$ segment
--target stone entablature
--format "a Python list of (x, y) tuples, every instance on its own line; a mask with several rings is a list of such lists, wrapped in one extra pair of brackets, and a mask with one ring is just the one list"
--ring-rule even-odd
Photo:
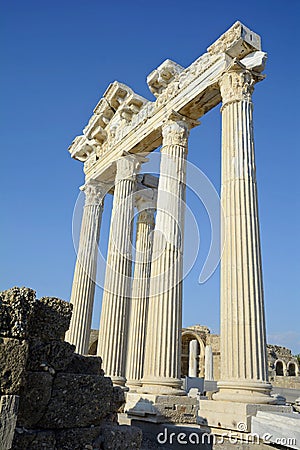
[(221, 101), (220, 89), (218, 83), (223, 73), (237, 60), (243, 68), (255, 69), (256, 82), (261, 78), (259, 74), (263, 68), (261, 64), (257, 63), (253, 67), (253, 58), (249, 60), (249, 54), (262, 54), (255, 57), (260, 61), (264, 54), (261, 50), (260, 37), (237, 21), (233, 26), (208, 48), (208, 52), (200, 57), (188, 67), (184, 68), (175, 62), (167, 59), (146, 78), (150, 91), (157, 97), (155, 101), (150, 101), (138, 95), (129, 87), (122, 83), (116, 81), (109, 86), (95, 108), (93, 114), (83, 132), (84, 134), (75, 138), (69, 149), (71, 156), (85, 162), (84, 168), (86, 179), (98, 177), (102, 174), (102, 179), (112, 163), (120, 156), (120, 150), (130, 153), (142, 152), (146, 154), (154, 150), (161, 144), (162, 138), (161, 128), (166, 117), (174, 111), (195, 120), (199, 118)]

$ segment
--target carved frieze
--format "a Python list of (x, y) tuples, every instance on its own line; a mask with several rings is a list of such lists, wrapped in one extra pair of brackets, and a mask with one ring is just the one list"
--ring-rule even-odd
[(207, 49), (210, 54), (219, 54), (225, 52), (232, 57), (240, 58), (247, 55), (249, 53), (257, 50), (261, 50), (261, 41), (260, 36), (249, 29), (240, 22), (236, 21), (230, 29), (223, 34)]

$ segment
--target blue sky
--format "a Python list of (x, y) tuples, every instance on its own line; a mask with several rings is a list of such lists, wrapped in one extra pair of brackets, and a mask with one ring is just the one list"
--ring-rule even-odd
[[(186, 67), (203, 53), (216, 38), (238, 20), (262, 36), (263, 49), (268, 53), (267, 78), (257, 86), (254, 94), (256, 155), (268, 342), (289, 346), (296, 353), (300, 353), (299, 310), (299, 105), (299, 50), (296, 36), (300, 15), (300, 1), (213, 1), (110, 1), (17, 1), (1, 2), (1, 60), (0, 87), (1, 91), (2, 199), (1, 236), (2, 240), (1, 289), (23, 284), (36, 289), (38, 296), (54, 295), (67, 300), (70, 294), (75, 258), (72, 236), (72, 216), (79, 188), (83, 183), (82, 163), (70, 159), (67, 149), (74, 137), (80, 133), (109, 83), (116, 79), (129, 85), (138, 93), (149, 99), (153, 99), (145, 81), (146, 76), (164, 60), (169, 58)], [(203, 285), (198, 284), (198, 277), (209, 247), (209, 222), (203, 207), (195, 212), (200, 222), (201, 246), (195, 266), (184, 282), (184, 325), (199, 323), (209, 326), (213, 332), (219, 332), (219, 270)], [(189, 159), (207, 175), (218, 191), (220, 187), (220, 114), (218, 106), (201, 120), (202, 125), (193, 131), (190, 142)], [(101, 233), (101, 247), (105, 247), (108, 234), (110, 198), (106, 206)], [(102, 290), (97, 290), (93, 326), (98, 326)], [(192, 195), (188, 194), (187, 201), (193, 207)]]

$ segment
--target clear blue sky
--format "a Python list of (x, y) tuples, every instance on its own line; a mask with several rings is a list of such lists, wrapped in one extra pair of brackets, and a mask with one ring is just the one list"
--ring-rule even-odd
[[(73, 209), (78, 193), (78, 187), (83, 184), (82, 164), (70, 158), (67, 149), (74, 137), (80, 133), (108, 84), (116, 79), (129, 85), (140, 94), (152, 100), (145, 77), (167, 57), (186, 67), (207, 49), (209, 45), (238, 19), (262, 36), (263, 48), (268, 54), (267, 79), (258, 85), (254, 94), (256, 153), (268, 342), (289, 346), (296, 353), (300, 353), (299, 310), (299, 87), (299, 47), (297, 35), (300, 16), (300, 2), (296, 0), (285, 2), (276, 0), (228, 1), (117, 1), (76, 0), (68, 1), (1, 1), (1, 131), (2, 163), (1, 237), (2, 241), (1, 288), (5, 289), (15, 285), (24, 285), (36, 289), (38, 296), (51, 294), (69, 300), (75, 259), (71, 230)], [(207, 325), (215, 332), (219, 332), (219, 270), (203, 285), (198, 285), (198, 277), (209, 246), (209, 223), (204, 211), (199, 208), (201, 240), (200, 254), (190, 275), (185, 279), (184, 298), (184, 325), (199, 323)], [(201, 168), (219, 191), (220, 185), (220, 114), (218, 106), (202, 119), (202, 125), (192, 132), (189, 160)], [(93, 326), (98, 327), (101, 293), (98, 289)], [(102, 247), (107, 240), (108, 216), (106, 212), (101, 233)]]

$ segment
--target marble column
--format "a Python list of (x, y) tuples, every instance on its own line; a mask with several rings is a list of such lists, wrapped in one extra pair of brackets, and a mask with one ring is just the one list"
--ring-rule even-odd
[(127, 351), (127, 363), (126, 376), (127, 380), (126, 384), (131, 391), (135, 391), (136, 387), (141, 386), (141, 379), (143, 375), (147, 318), (150, 276), (153, 232), (155, 221), (154, 217), (156, 205), (156, 192), (151, 189), (146, 189), (136, 193), (136, 206), (138, 210), (137, 226), (136, 231), (136, 247), (134, 274), (132, 286), (132, 292), (130, 309), (129, 332)]
[(191, 377), (196, 377), (198, 376), (197, 372), (198, 352), (198, 342), (196, 339), (189, 341), (189, 365), (188, 376)]
[(191, 122), (185, 120), (182, 116), (176, 115), (166, 121), (162, 129), (163, 140), (161, 151), (160, 177), (158, 187), (157, 211), (154, 237), (151, 270), (147, 335), (144, 369), (144, 375), (140, 392), (154, 394), (184, 395), (185, 393), (181, 388), (181, 339), (182, 317), (182, 292), (184, 223), (186, 181), (186, 159), (188, 147), (188, 138)]
[(87, 354), (90, 334), (94, 299), (96, 274), (97, 268), (97, 260), (98, 246), (100, 227), (103, 209), (103, 201), (106, 190), (105, 186), (97, 181), (88, 181), (82, 189), (85, 194), (85, 203), (82, 220), (79, 245), (73, 281), (71, 297), (70, 301), (73, 305), (73, 312), (69, 330), (66, 334), (65, 340), (76, 346), (76, 352), (80, 354)]
[(104, 370), (107, 376), (111, 377), (114, 385), (125, 386), (126, 338), (128, 330), (129, 301), (131, 293), (132, 249), (132, 240), (134, 209), (134, 195), (136, 187), (136, 176), (140, 166), (138, 159), (134, 155), (121, 157), (116, 163), (116, 174), (113, 205), (108, 249), (104, 291), (103, 295), (97, 354), (102, 357)]
[(256, 75), (240, 66), (236, 65), (222, 76), (220, 83), (222, 102), (222, 173), (221, 202), (224, 213), (222, 228), (224, 247), (221, 262), (221, 379), (218, 385), (220, 391), (213, 397), (217, 400), (225, 400), (249, 403), (271, 403), (273, 399), (270, 396), (271, 385), (268, 381), (266, 346), (266, 337), (259, 225), (254, 151), (252, 94)]
[(210, 345), (206, 345), (205, 350), (205, 380), (209, 381), (213, 381), (214, 380), (213, 373), (213, 359), (212, 346)]

